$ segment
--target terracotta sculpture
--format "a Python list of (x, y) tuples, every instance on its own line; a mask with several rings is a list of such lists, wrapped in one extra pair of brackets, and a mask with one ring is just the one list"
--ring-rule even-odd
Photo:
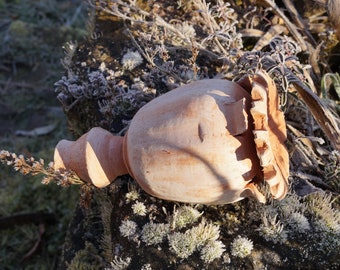
[(237, 83), (219, 79), (200, 80), (173, 90), (153, 100), (140, 109), (132, 120), (127, 134), (123, 137), (115, 136), (100, 128), (94, 128), (74, 142), (63, 140), (57, 146), (55, 152), (55, 168), (66, 168), (74, 170), (83, 180), (92, 182), (97, 188), (109, 185), (117, 176), (129, 173), (147, 193), (162, 199), (189, 203), (222, 204), (234, 202), (247, 197), (254, 197), (261, 202), (265, 201), (263, 194), (257, 189), (256, 184), (264, 180), (269, 184), (273, 198), (282, 199), (287, 192), (289, 168), (288, 153), (284, 145), (286, 130), (283, 113), (279, 109), (278, 94), (274, 83), (266, 73), (260, 72), (252, 78), (244, 77)]

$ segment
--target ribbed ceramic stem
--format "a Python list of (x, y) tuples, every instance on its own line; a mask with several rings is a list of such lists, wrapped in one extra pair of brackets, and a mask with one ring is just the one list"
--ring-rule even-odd
[(75, 171), (79, 177), (88, 182), (92, 182), (96, 187), (104, 187), (108, 185), (118, 176), (129, 173), (128, 172), (123, 160), (122, 150), (123, 146), (123, 137), (113, 135), (109, 132), (101, 128), (93, 128), (77, 140), (73, 141), (62, 140), (57, 144), (54, 155), (55, 169), (65, 168)]

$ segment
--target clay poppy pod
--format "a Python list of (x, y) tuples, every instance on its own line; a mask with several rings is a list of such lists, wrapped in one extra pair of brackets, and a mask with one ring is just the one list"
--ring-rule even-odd
[(247, 197), (255, 197), (259, 202), (264, 202), (265, 198), (256, 187), (255, 182), (264, 179), (270, 185), (273, 196), (279, 199), (283, 198), (287, 192), (288, 164), (288, 153), (283, 144), (286, 137), (285, 123), (282, 112), (278, 108), (278, 98), (275, 86), (267, 74), (260, 72), (252, 78), (245, 77), (238, 83), (217, 79), (201, 80), (175, 89), (153, 100), (140, 109), (132, 119), (128, 132), (124, 137), (115, 136), (100, 128), (94, 128), (75, 142), (62, 141), (57, 145), (55, 153), (55, 169), (66, 168), (74, 170), (81, 178), (92, 183), (98, 187), (103, 187), (111, 183), (117, 176), (129, 173), (147, 193), (162, 199), (181, 202), (211, 204), (222, 204), (234, 202)]

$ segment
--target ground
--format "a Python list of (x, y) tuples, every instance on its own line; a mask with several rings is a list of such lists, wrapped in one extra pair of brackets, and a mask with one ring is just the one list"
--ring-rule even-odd
[[(74, 40), (81, 40), (86, 34), (84, 23), (86, 19), (87, 6), (79, 1), (19, 1), (0, 1), (0, 23), (1, 27), (0, 68), (0, 148), (26, 155), (45, 159), (47, 163), (51, 161), (54, 145), (62, 138), (72, 138), (67, 127), (67, 122), (54, 91), (54, 83), (65, 72), (60, 60), (64, 54), (62, 46), (67, 42)], [(72, 216), (79, 194), (77, 187), (72, 187), (59, 194), (60, 187), (41, 185), (41, 177), (24, 177), (16, 173), (11, 169), (1, 165), (0, 172), (0, 225), (1, 231), (0, 258), (0, 269), (52, 269), (57, 267), (68, 224)]]

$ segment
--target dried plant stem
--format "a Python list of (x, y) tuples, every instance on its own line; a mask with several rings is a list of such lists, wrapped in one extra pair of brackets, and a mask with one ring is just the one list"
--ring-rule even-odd
[(289, 73), (289, 80), (302, 98), (310, 110), (315, 119), (333, 146), (336, 150), (340, 151), (340, 131), (337, 123), (331, 112), (329, 110), (315, 93), (312, 92), (312, 90), (300, 81), (297, 76), (290, 72)]
[(303, 30), (308, 37), (309, 41), (310, 39), (311, 44), (316, 45), (316, 41), (315, 40), (307, 28), (306, 25), (291, 0), (283, 0), (283, 2), (286, 7), (290, 13), (295, 22), (299, 28), (303, 29)]
[(304, 180), (309, 182), (313, 182), (324, 188), (322, 189), (331, 190), (333, 189), (326, 183), (325, 183), (323, 179), (317, 176), (313, 175), (298, 171), (291, 171), (290, 174), (292, 176), (297, 177)]
[(297, 41), (302, 50), (303, 51), (307, 51), (307, 49), (309, 49), (306, 43), (303, 39), (302, 37), (297, 30), (295, 25), (293, 25), (290, 21), (280, 9), (273, 0), (264, 0), (274, 11), (275, 13), (283, 19), (286, 25), (290, 31)]
[[(100, 7), (99, 8), (102, 11), (125, 20), (132, 22), (136, 24), (144, 24), (151, 26), (155, 24), (159, 26), (163, 27), (174, 33), (189, 44), (190, 44), (190, 39), (189, 39), (182, 33), (177, 29), (163, 19), (159, 16), (155, 14), (152, 14), (143, 10), (127, 4), (122, 1), (116, 0), (117, 1), (113, 1), (112, 7), (111, 9)], [(146, 17), (153, 18), (153, 21), (147, 22), (149, 21), (144, 20), (134, 19), (134, 18), (123, 13), (119, 11), (118, 7), (115, 5), (119, 5), (123, 7), (128, 8), (141, 15)], [(97, 6), (95, 7), (98, 8)]]
[(177, 81), (182, 81), (182, 79), (180, 78), (175, 74), (164, 69), (158, 65), (155, 64), (153, 60), (153, 56), (152, 58), (138, 43), (129, 29), (125, 29), (134, 45), (137, 49), (143, 56), (148, 62), (152, 67), (156, 67), (158, 69), (162, 72), (169, 75), (173, 76)]
[[(263, 49), (263, 47), (267, 46), (275, 37), (280, 35), (280, 34), (286, 30), (286, 27), (282, 25), (277, 24), (277, 25), (270, 26), (272, 27), (266, 32), (262, 32), (260, 35), (260, 39), (257, 42), (252, 50), (253, 51), (259, 51)], [(250, 30), (254, 30), (256, 29), (252, 29)]]
[(124, 31), (129, 35), (130, 39), (134, 45), (137, 49), (147, 61), (152, 67), (154, 67), (156, 66), (153, 60), (153, 56), (152, 58), (138, 43), (129, 29), (128, 28)]
[[(210, 30), (210, 35), (213, 36), (214, 36), (213, 39), (216, 44), (221, 51), (222, 51), (224, 55), (228, 55), (228, 54), (225, 49), (219, 41), (215, 34), (219, 29), (220, 28), (218, 24), (213, 18), (210, 13), (208, 4), (204, 1), (197, 1), (196, 4), (201, 12), (202, 15), (208, 26)], [(204, 39), (200, 45), (200, 47), (204, 47), (203, 44), (205, 41), (206, 40), (210, 38), (209, 36), (208, 38)]]
[(6, 165), (11, 166), (17, 171), (18, 171), (24, 175), (36, 175), (40, 174), (44, 175), (42, 182), (44, 184), (49, 184), (50, 182), (54, 182), (58, 185), (66, 187), (74, 184), (85, 184), (73, 171), (64, 169), (62, 170), (55, 170), (52, 162), (45, 168), (44, 160), (41, 159), (37, 161), (33, 157), (29, 158), (26, 158), (22, 155), (18, 155), (5, 150), (0, 150), (0, 162)]

